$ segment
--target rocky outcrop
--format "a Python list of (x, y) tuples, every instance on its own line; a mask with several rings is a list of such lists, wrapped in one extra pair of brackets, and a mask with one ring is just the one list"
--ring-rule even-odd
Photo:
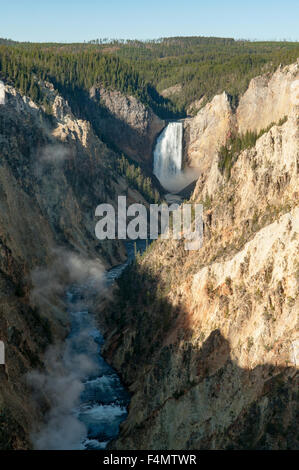
[(178, 83), (178, 84), (172, 86), (165, 89), (161, 91), (161, 96), (167, 98), (180, 93), (182, 90), (183, 89), (182, 84)]
[(137, 161), (143, 163), (147, 164), (150, 169), (152, 168), (151, 163), (153, 146), (157, 136), (161, 131), (165, 125), (164, 121), (154, 114), (152, 110), (144, 105), (134, 97), (124, 95), (118, 91), (106, 89), (100, 86), (94, 87), (90, 90), (90, 97), (97, 106), (93, 109), (92, 116), (89, 115), (91, 121), (105, 139), (118, 149)]
[[(298, 108), (294, 107), (283, 125), (273, 127), (258, 140), (253, 148), (243, 151), (233, 167), (229, 180), (219, 173), (216, 156), (205, 178), (197, 184), (192, 201), (204, 203), (204, 243), (201, 251), (185, 252), (183, 240), (158, 240), (119, 284), (118, 298), (112, 306), (107, 321), (111, 333), (107, 337), (105, 355), (124, 378), (132, 393), (128, 419), (123, 423), (119, 438), (111, 448), (124, 449), (294, 449), (299, 447), (296, 435), (296, 404), (298, 389), (298, 343), (299, 277), (298, 264), (299, 242), (299, 210), (298, 206), (299, 184), (299, 127)], [(134, 293), (128, 295), (130, 284), (134, 285)]]
[(229, 98), (225, 92), (221, 95), (216, 96), (197, 113), (195, 117), (186, 119), (184, 132), (185, 148), (185, 160), (188, 166), (198, 167), (203, 174), (207, 174), (219, 148), (226, 143), (229, 136), (234, 133), (244, 134), (248, 131), (258, 132), (272, 124), (277, 123), (291, 112), (298, 103), (299, 85), (299, 62), (285, 67), (281, 67), (272, 75), (264, 75), (252, 79), (247, 90), (240, 99), (236, 112), (231, 107)]
[(210, 167), (212, 161), (220, 146), (224, 144), (233, 126), (233, 113), (228, 96), (225, 92), (220, 95), (215, 96), (212, 101), (204, 106), (197, 114), (194, 118), (189, 118), (184, 120), (184, 148), (185, 160), (188, 166), (200, 168), (202, 172), (206, 172)]
[(187, 115), (191, 115), (192, 116), (196, 115), (201, 108), (202, 108), (206, 101), (206, 97), (204, 96), (203, 96), (198, 100), (193, 101), (188, 107), (187, 110)]
[(5, 86), (3, 82), (1, 80), (0, 83), (0, 105), (4, 105), (5, 103)]
[(244, 133), (248, 130), (259, 131), (274, 122), (278, 122), (282, 118), (290, 113), (296, 102), (299, 103), (298, 99), (299, 89), (299, 62), (285, 67), (279, 67), (277, 71), (271, 76), (266, 75), (257, 77), (252, 79), (247, 90), (240, 100), (237, 110), (237, 119), (239, 132)]

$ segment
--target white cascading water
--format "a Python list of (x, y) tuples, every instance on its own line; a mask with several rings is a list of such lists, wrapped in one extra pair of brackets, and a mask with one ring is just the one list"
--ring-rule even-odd
[(170, 122), (158, 138), (154, 153), (154, 167), (153, 172), (164, 188), (170, 191), (174, 190), (175, 182), (181, 173), (182, 167), (182, 149), (183, 127), (182, 122)]

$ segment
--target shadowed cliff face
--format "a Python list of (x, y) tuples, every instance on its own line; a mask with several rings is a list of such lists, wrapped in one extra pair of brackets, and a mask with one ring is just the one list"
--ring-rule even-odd
[[(130, 202), (143, 201), (142, 196), (136, 191), (131, 191), (125, 180), (117, 175), (113, 166), (116, 156), (95, 134), (90, 123), (76, 117), (66, 101), (54, 92), (53, 87), (46, 83), (45, 91), (53, 96), (53, 115), (49, 117), (29, 99), (22, 96), (9, 86), (3, 86), (0, 108), (0, 291), (1, 298), (0, 317), (0, 339), (6, 344), (6, 366), (1, 368), (0, 383), (0, 448), (27, 448), (31, 445), (28, 437), (32, 422), (38, 422), (42, 410), (35, 408), (30, 398), (31, 393), (24, 381), (25, 374), (30, 369), (43, 367), (43, 354), (48, 344), (64, 338), (68, 331), (69, 320), (62, 297), (65, 286), (72, 278), (66, 271), (68, 254), (80, 257), (86, 270), (89, 262), (97, 260), (105, 267), (120, 263), (125, 257), (125, 249), (116, 241), (99, 242), (94, 235), (96, 220), (94, 214), (96, 206), (103, 202), (109, 202), (116, 206), (118, 194), (127, 194)], [(52, 265), (62, 267), (51, 274)]]
[[(205, 278), (204, 268), (194, 279), (191, 288), (186, 269), (188, 256), (183, 257), (183, 250), (167, 251), (168, 262), (180, 259), (180, 265), (166, 266), (165, 245), (153, 264), (145, 260), (126, 274), (121, 282), (118, 297), (107, 314), (108, 331), (117, 324), (117, 331), (107, 336), (105, 354), (109, 361), (119, 370), (133, 395), (127, 420), (122, 426), (120, 438), (110, 447), (120, 449), (254, 449), (297, 448), (296, 433), (297, 388), (296, 327), (298, 304), (295, 285), (294, 297), (287, 291), (296, 280), (296, 271), (286, 271), (284, 281), (269, 281), (269, 269), (260, 267), (254, 272), (255, 258), (248, 264), (248, 256), (240, 266), (241, 273), (234, 274), (229, 261), (231, 278), (227, 278), (221, 263), (215, 263)], [(272, 266), (274, 273), (284, 256), (277, 255), (277, 265)]]
[[(2, 220), (2, 228), (9, 236), (3, 236), (2, 240), (9, 239), (15, 253), (32, 264), (31, 240), (36, 238), (36, 250), (50, 251), (55, 244), (68, 243), (75, 249), (83, 249), (87, 252), (97, 253), (101, 256), (108, 254), (107, 260), (109, 264), (109, 249), (103, 251), (94, 236), (94, 209), (100, 202), (115, 201), (115, 194), (122, 184), (112, 170), (111, 165), (115, 156), (96, 136), (88, 122), (76, 119), (66, 102), (60, 96), (56, 97), (53, 105), (54, 117), (48, 118), (41, 109), (35, 107), (33, 103), (27, 103), (11, 87), (7, 87), (6, 104), (0, 107), (1, 145), (1, 172), (2, 210), (0, 216)], [(45, 255), (38, 251), (35, 255), (42, 263)], [(107, 173), (107, 178), (103, 178), (103, 173)]]
[[(129, 409), (129, 417), (122, 425), (119, 439), (109, 447), (119, 449), (262, 449), (297, 448), (296, 431), (296, 404), (298, 389), (298, 378), (293, 360), (292, 344), (287, 341), (295, 334), (291, 325), (282, 325), (275, 307), (273, 314), (277, 319), (282, 336), (276, 335), (275, 346), (266, 349), (258, 344), (259, 340), (249, 336), (250, 332), (250, 318), (260, 322), (254, 306), (249, 314), (250, 291), (244, 293), (238, 304), (233, 297), (225, 302), (224, 288), (214, 293), (207, 311), (203, 315), (220, 310), (221, 322), (215, 314), (209, 321), (195, 322), (193, 307), (184, 302), (174, 302), (164, 277), (159, 277), (144, 263), (134, 267), (120, 279), (118, 297), (107, 314), (108, 329), (117, 324), (119, 329), (106, 341), (105, 355), (112, 364), (117, 367), (133, 395)], [(232, 317), (226, 311), (233, 306), (241, 310)], [(265, 329), (272, 329), (271, 321), (263, 320)], [(256, 331), (267, 342), (266, 332)], [(201, 296), (203, 302), (210, 293)], [(235, 290), (233, 281), (228, 288)], [(136, 288), (131, 291), (132, 284)]]
[(148, 170), (152, 171), (152, 153), (154, 144), (157, 136), (165, 126), (165, 122), (155, 115), (152, 110), (144, 105), (135, 98), (131, 96), (126, 96), (119, 92), (114, 90), (107, 90), (101, 86), (96, 86), (90, 89), (89, 96), (85, 93), (81, 95), (79, 112), (88, 120), (92, 123), (94, 129), (98, 136), (112, 148), (124, 153), (139, 163), (143, 164)]
[[(89, 93), (83, 90), (69, 91), (67, 97), (72, 106), (72, 110), (76, 115), (89, 122), (98, 138), (107, 144), (109, 148), (115, 151), (123, 153), (142, 165), (149, 173), (152, 169), (152, 153), (155, 142), (158, 135), (165, 126), (165, 121), (161, 120), (152, 110), (150, 107), (146, 106), (132, 96), (127, 96), (115, 90), (109, 89), (105, 89), (102, 85), (91, 87)], [(56, 93), (53, 87), (50, 83), (41, 83), (40, 85), (49, 102), (59, 101), (61, 97), (55, 98)], [(64, 104), (59, 107), (63, 109), (64, 115), (68, 113), (69, 107), (63, 99)], [(59, 119), (60, 112), (55, 115)]]
[[(218, 330), (214, 330), (199, 349), (185, 347), (183, 351), (178, 351), (178, 344), (171, 344), (162, 348), (158, 357), (153, 358), (157, 366), (144, 371), (143, 388), (139, 395), (139, 400), (147, 411), (143, 413), (144, 419), (137, 420), (134, 424), (129, 420), (123, 424), (120, 438), (109, 447), (119, 449), (221, 449), (294, 449), (299, 447), (296, 437), (296, 405), (298, 398), (298, 375), (295, 367), (277, 367), (272, 364), (259, 365), (251, 369), (241, 368), (231, 356), (229, 343)], [(154, 394), (156, 389), (160, 389), (159, 398), (163, 398), (162, 402), (150, 408), (148, 402), (157, 400)], [(131, 413), (138, 413), (133, 399), (130, 409)], [(178, 388), (169, 389), (172, 382), (177, 382)], [(168, 375), (167, 394), (164, 375)], [(175, 354), (176, 362), (171, 359)]]

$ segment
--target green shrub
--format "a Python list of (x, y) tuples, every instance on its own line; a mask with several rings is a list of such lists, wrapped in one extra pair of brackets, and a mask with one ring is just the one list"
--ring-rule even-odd
[[(218, 152), (218, 167), (220, 172), (228, 178), (230, 177), (232, 167), (237, 160), (240, 154), (243, 150), (251, 148), (255, 145), (257, 140), (264, 134), (270, 130), (276, 123), (272, 122), (266, 128), (262, 129), (258, 132), (252, 131), (248, 131), (243, 134), (232, 133), (229, 138), (226, 144), (221, 146)], [(286, 122), (288, 116), (285, 116), (276, 124), (280, 126)]]

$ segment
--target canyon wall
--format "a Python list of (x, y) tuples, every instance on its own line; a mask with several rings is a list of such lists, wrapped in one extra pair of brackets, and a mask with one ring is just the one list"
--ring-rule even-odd
[(184, 121), (184, 151), (186, 165), (193, 167), (198, 167), (204, 175), (209, 169), (220, 147), (225, 144), (230, 136), (234, 133), (244, 134), (248, 131), (258, 132), (267, 128), (270, 124), (277, 123), (291, 112), (295, 102), (299, 103), (298, 99), (299, 91), (299, 62), (288, 66), (281, 67), (273, 74), (268, 74), (252, 79), (246, 92), (241, 96), (236, 111), (232, 108), (229, 97), (225, 92), (214, 97), (212, 101), (206, 104), (195, 116)]
[(295, 101), (299, 104), (298, 98), (299, 94), (299, 62), (285, 67), (279, 67), (273, 75), (266, 75), (257, 77), (252, 79), (247, 90), (241, 98), (237, 110), (237, 119), (239, 132), (243, 133), (248, 130), (255, 131), (259, 131), (274, 122), (278, 122), (282, 118), (290, 113)]
[(273, 127), (258, 139), (255, 145), (241, 153), (228, 178), (219, 172), (217, 155), (209, 155), (211, 163), (204, 177), (198, 181), (192, 200), (204, 204), (204, 245), (199, 251), (185, 251), (183, 240), (159, 240), (151, 245), (147, 253), (128, 271), (120, 282), (115, 300), (107, 314), (107, 335), (105, 355), (122, 376), (132, 394), (128, 419), (122, 424), (120, 436), (111, 448), (126, 449), (298, 449), (296, 434), (296, 401), (298, 397), (298, 368), (299, 255), (299, 119), (298, 106), (293, 104), (283, 125)]
[(202, 172), (206, 172), (210, 166), (213, 158), (219, 147), (225, 143), (230, 131), (233, 126), (233, 114), (228, 95), (224, 92), (220, 95), (215, 96), (211, 102), (206, 104), (197, 114), (194, 118), (189, 118), (184, 120), (184, 150), (186, 163), (192, 167), (199, 167)]
[(117, 174), (112, 164), (118, 156), (100, 140), (89, 122), (76, 117), (66, 100), (48, 82), (42, 85), (52, 109), (50, 115), (26, 97), (21, 95), (12, 87), (1, 83), (0, 90), (0, 202), (0, 280), (1, 292), (0, 337), (6, 348), (6, 365), (0, 367), (0, 449), (27, 448), (31, 446), (29, 433), (33, 425), (39, 422), (43, 410), (36, 407), (25, 379), (26, 373), (33, 368), (41, 369), (45, 366), (43, 357), (47, 347), (64, 339), (68, 332), (69, 320), (63, 300), (65, 284), (75, 279), (80, 270), (87, 272), (91, 264), (97, 262), (101, 269), (120, 263), (125, 259), (125, 248), (117, 241), (98, 241), (94, 232), (96, 222), (95, 209), (101, 202), (108, 202), (116, 206), (118, 195), (127, 195), (129, 202), (145, 202), (138, 192), (130, 189), (126, 180)]
[(95, 87), (90, 90), (90, 97), (95, 106), (93, 109), (88, 103), (87, 108), (88, 110), (87, 115), (95, 127), (108, 142), (124, 153), (138, 162), (146, 165), (152, 171), (152, 154), (153, 148), (156, 138), (165, 125), (165, 122), (155, 115), (154, 112), (132, 96), (127, 96), (115, 90), (109, 90), (101, 86)]

